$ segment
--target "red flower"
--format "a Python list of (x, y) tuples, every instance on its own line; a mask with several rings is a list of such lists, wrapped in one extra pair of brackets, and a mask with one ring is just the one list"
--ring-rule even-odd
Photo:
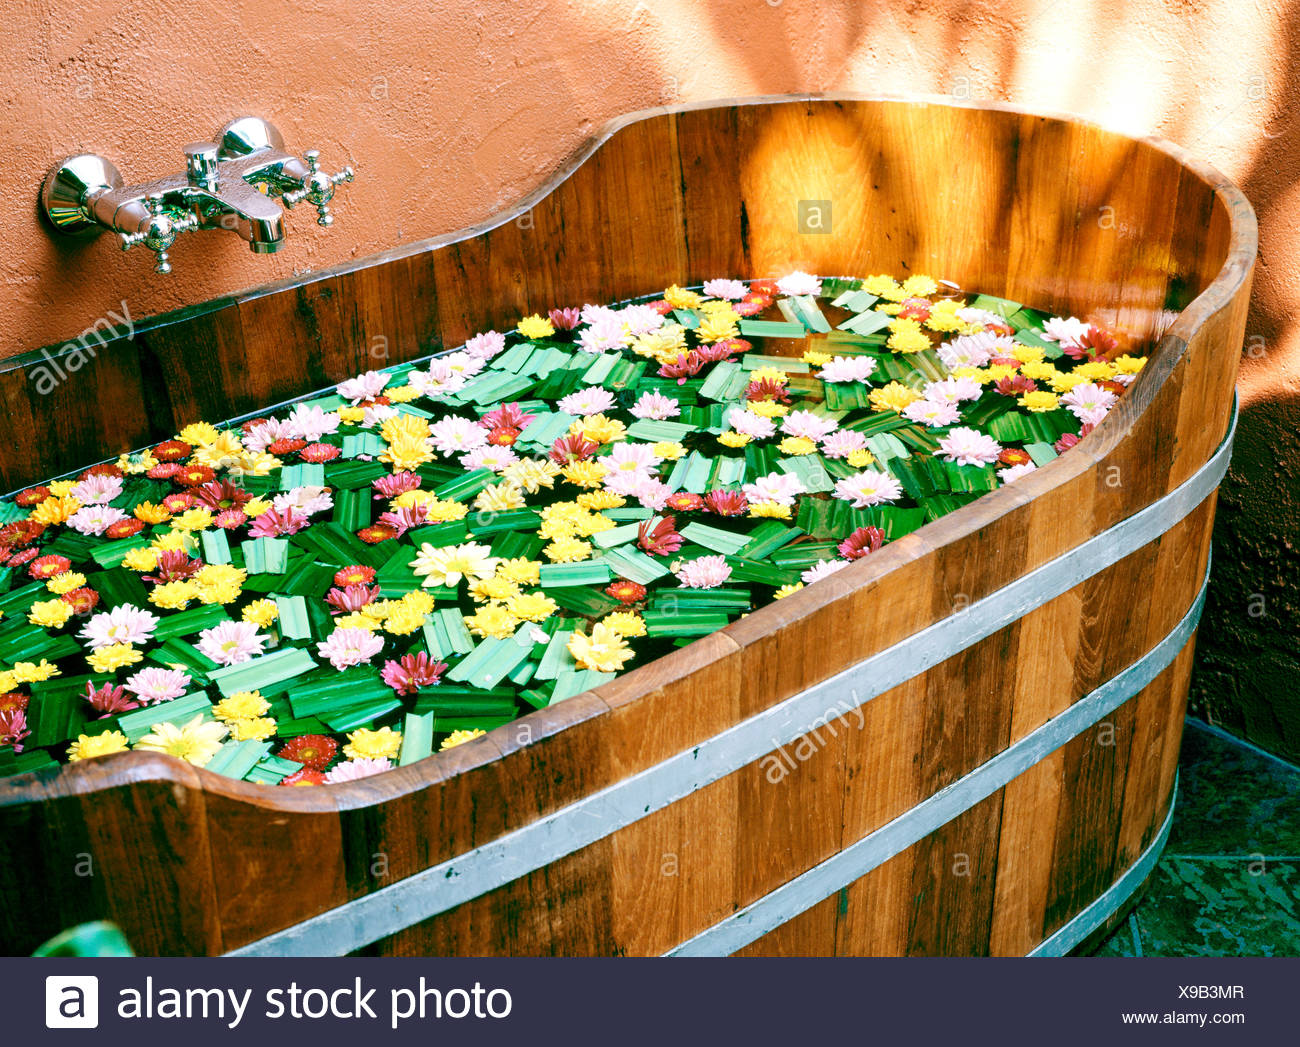
[(1088, 329), (1079, 339), (1077, 343), (1062, 344), (1063, 352), (1075, 359), (1109, 359), (1118, 349), (1117, 339), (1109, 333), (1095, 324), (1091, 324)]
[(581, 434), (562, 437), (556, 440), (548, 455), (551, 461), (560, 466), (565, 466), (575, 461), (583, 461), (589, 459), (600, 446)]
[(241, 423), (241, 432), (246, 435), (257, 427), (265, 424), (269, 420), (265, 418), (254, 418)]
[(88, 681), (84, 697), (93, 709), (99, 713), (99, 719), (113, 714), (139, 708), (139, 703), (120, 686), (107, 683), (97, 689)]
[(387, 498), (395, 498), (408, 491), (418, 489), (421, 483), (421, 479), (418, 474), (410, 471), (401, 471), (388, 475), (382, 476), (371, 482), (376, 491), (374, 499)]
[(156, 574), (143, 576), (145, 581), (161, 584), (191, 577), (203, 566), (203, 562), (197, 559), (193, 560), (182, 550), (162, 550), (157, 553)]
[(240, 509), (231, 508), (223, 510), (216, 515), (214, 519), (216, 526), (226, 530), (230, 530), (240, 527), (248, 521), (248, 516)]
[(294, 787), (305, 786), (312, 786), (325, 784), (325, 776), (321, 771), (305, 766), (299, 770), (288, 775), (279, 782), (280, 786)]
[(395, 528), (384, 524), (377, 524), (362, 529), (357, 532), (358, 537), (369, 544), (376, 544), (396, 537), (398, 532)]
[(901, 319), (911, 319), (923, 322), (929, 318), (932, 304), (924, 298), (912, 297), (904, 300), (901, 304), (901, 308), (897, 316)]
[(179, 472), (182, 467), (178, 464), (174, 463), (162, 463), (151, 468), (147, 471), (146, 476), (151, 479), (171, 479)]
[(505, 427), (492, 429), (489, 433), (487, 439), (488, 443), (497, 446), (512, 446), (517, 440), (520, 434), (520, 430), (516, 428)]
[(687, 492), (679, 492), (669, 496), (666, 503), (669, 508), (679, 512), (696, 511), (703, 509), (706, 501), (698, 494)]
[(1004, 355), (990, 357), (989, 365), (996, 365), (1016, 368), (1021, 364), (1014, 356)]
[(374, 581), (376, 571), (372, 567), (360, 565), (350, 565), (342, 568), (334, 575), (333, 582), (335, 586), (344, 587), (355, 585), (367, 585)]
[(724, 516), (739, 516), (748, 511), (749, 505), (747, 498), (742, 491), (728, 488), (720, 488), (709, 492), (704, 498), (706, 508), (713, 513)]
[(1018, 396), (1023, 393), (1035, 391), (1038, 387), (1034, 381), (1020, 374), (1002, 378), (995, 383), (996, 391), (1002, 395), (1011, 396)]
[(424, 505), (414, 505), (383, 513), (375, 523), (394, 528), (399, 536), (427, 522), (428, 514), (428, 507)]
[(16, 548), (31, 543), (41, 536), (45, 529), (45, 525), (31, 520), (17, 520), (0, 527), (0, 543)]
[(0, 711), (15, 710), (26, 710), (29, 703), (29, 696), (18, 692), (11, 692), (0, 694)]
[(127, 518), (113, 523), (106, 528), (104, 533), (107, 538), (116, 540), (131, 537), (141, 532), (145, 525), (143, 521), (135, 518)]
[(209, 483), (215, 478), (215, 471), (207, 466), (195, 465), (189, 465), (180, 469), (173, 478), (176, 482), (184, 486), (194, 487)]
[(289, 740), (276, 755), (277, 757), (299, 763), (308, 768), (323, 771), (338, 753), (338, 743), (328, 736), (316, 734), (305, 734)]
[(580, 307), (552, 308), (548, 313), (548, 318), (556, 331), (568, 331), (574, 329), (580, 321), (581, 311)]
[(663, 315), (667, 315), (673, 308), (667, 301), (663, 299), (647, 303), (649, 307)]
[(765, 278), (751, 281), (750, 286), (751, 295), (756, 295), (770, 298), (775, 296), (778, 292), (777, 281)]
[(119, 478), (123, 478), (123, 473), (120, 467), (113, 463), (102, 463), (85, 469), (78, 479), (83, 480), (95, 476), (109, 476)]
[(426, 652), (403, 655), (399, 660), (388, 660), (381, 671), (382, 680), (399, 695), (408, 695), (423, 687), (430, 687), (438, 684), (447, 667), (446, 663), (432, 660)]
[(674, 362), (661, 365), (658, 372), (659, 376), (669, 378), (675, 378), (680, 386), (684, 384), (688, 378), (698, 374), (705, 362), (696, 349), (686, 353), (680, 354)]
[(183, 512), (195, 505), (195, 499), (193, 495), (186, 493), (174, 493), (166, 496), (163, 500), (163, 507), (170, 513), (175, 514)]
[(310, 520), (291, 506), (281, 511), (270, 509), (258, 515), (249, 530), (250, 537), (276, 537), (295, 534), (309, 525)]
[(171, 440), (160, 443), (153, 450), (153, 455), (159, 462), (179, 462), (189, 457), (192, 453), (193, 449), (191, 445), (179, 440)]
[(21, 566), (35, 560), (40, 554), (40, 549), (37, 547), (31, 547), (13, 555), (9, 560), (9, 565), (13, 567)]
[(846, 539), (839, 543), (838, 550), (846, 559), (855, 560), (877, 550), (883, 545), (885, 538), (884, 532), (879, 528), (872, 526), (855, 529)]
[(1123, 394), (1127, 387), (1122, 383), (1109, 379), (1102, 379), (1096, 383), (1098, 386), (1114, 393), (1118, 396)]
[(752, 343), (744, 339), (738, 338), (729, 338), (718, 341), (715, 345), (719, 347), (726, 347), (728, 354), (732, 356), (740, 355), (752, 349)]
[(73, 607), (74, 613), (79, 616), (84, 616), (90, 613), (99, 603), (99, 594), (91, 588), (82, 587), (61, 595), (61, 599)]
[(760, 381), (751, 381), (743, 394), (744, 400), (754, 402), (771, 401), (789, 403), (791, 398), (784, 384), (773, 380), (766, 378)]
[(11, 745), (15, 753), (23, 751), (22, 740), (31, 733), (27, 726), (26, 714), (24, 709), (9, 709), (0, 712), (0, 747)]
[(525, 411), (518, 403), (508, 403), (500, 406), (484, 414), (479, 423), (490, 429), (499, 429), (506, 428), (520, 430), (534, 419), (536, 415)]
[(657, 520), (653, 519), (641, 522), (638, 527), (638, 546), (648, 553), (659, 555), (666, 555), (678, 551), (685, 540), (676, 530), (675, 516), (667, 515)]
[(15, 503), (23, 507), (29, 507), (34, 506), (49, 497), (51, 493), (48, 487), (38, 486), (23, 491), (15, 496)]
[(343, 588), (332, 588), (326, 596), (326, 601), (333, 609), (331, 614), (348, 613), (358, 611), (380, 597), (381, 593), (379, 587), (368, 588), (364, 585), (349, 585)]
[(1061, 436), (1054, 444), (1054, 450), (1059, 454), (1064, 453), (1065, 451), (1078, 444), (1079, 440), (1078, 435), (1067, 433)]
[(748, 295), (732, 305), (732, 310), (742, 317), (753, 316), (765, 310), (770, 304), (770, 300), (760, 295)]
[(71, 561), (66, 557), (55, 554), (49, 554), (38, 558), (32, 562), (28, 568), (29, 575), (35, 579), (48, 579), (66, 571), (71, 567)]
[(1031, 456), (1024, 450), (1017, 448), (1007, 447), (1002, 450), (998, 457), (999, 464), (1006, 466), (1012, 466), (1026, 464), (1032, 461)]
[(267, 446), (266, 451), (273, 455), (283, 456), (300, 450), (306, 446), (306, 441), (300, 438), (282, 438), (276, 440)]
[(647, 591), (643, 585), (626, 579), (618, 579), (612, 583), (604, 590), (606, 594), (616, 599), (625, 605), (632, 605), (644, 599)]
[(252, 495), (241, 487), (227, 480), (206, 483), (195, 489), (194, 494), (198, 502), (214, 510), (220, 510), (241, 507), (252, 500)]
[(298, 452), (300, 459), (312, 463), (322, 463), (330, 461), (336, 458), (341, 454), (341, 450), (332, 444), (324, 443), (314, 443), (306, 446)]

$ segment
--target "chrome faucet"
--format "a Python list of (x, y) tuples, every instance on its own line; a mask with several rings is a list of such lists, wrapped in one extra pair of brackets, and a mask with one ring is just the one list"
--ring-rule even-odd
[(329, 227), (334, 221), (329, 205), (339, 184), (354, 180), (351, 166), (331, 175), (320, 170), (318, 151), (309, 150), (302, 159), (286, 152), (282, 137), (272, 123), (256, 117), (242, 117), (222, 127), (215, 142), (199, 142), (185, 147), (186, 171), (142, 185), (127, 186), (114, 164), (95, 154), (79, 154), (64, 161), (49, 172), (41, 188), (42, 209), (56, 233), (87, 238), (108, 229), (117, 234), (123, 251), (142, 244), (156, 253), (156, 272), (170, 273), (169, 250), (179, 235), (199, 229), (223, 228), (237, 232), (256, 254), (277, 252), (285, 240), (282, 209), (305, 201), (316, 207), (318, 224)]

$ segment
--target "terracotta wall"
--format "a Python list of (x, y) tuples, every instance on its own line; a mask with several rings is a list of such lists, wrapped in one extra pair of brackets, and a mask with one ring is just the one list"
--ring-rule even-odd
[[(1214, 163), (1243, 185), (1259, 211), (1263, 241), (1241, 384), (1243, 414), (1237, 458), (1221, 499), (1214, 588), (1202, 632), (1195, 698), (1199, 712), (1281, 753), (1300, 756), (1300, 692), (1297, 681), (1300, 546), (1298, 421), (1300, 233), (1288, 215), (1297, 204), (1300, 148), (1296, 111), (1300, 0), (1135, 0), (1031, 0), (1024, 2), (809, 0), (672, 0), (413, 2), (184, 3), (179, 0), (90, 0), (78, 5), (9, 1), (4, 12), (6, 51), (0, 126), (0, 356), (59, 341), (113, 311), (139, 317), (470, 224), (525, 193), (606, 118), (641, 107), (716, 97), (812, 90), (938, 93), (1076, 111), (1122, 129), (1163, 134)], [(135, 181), (181, 169), (181, 147), (246, 111), (273, 118), (294, 150), (319, 147), (328, 169), (351, 162), (358, 182), (342, 191), (336, 226), (322, 231), (301, 208), (290, 216), (288, 245), (276, 257), (254, 257), (232, 233), (202, 233), (178, 243), (171, 277), (155, 276), (143, 250), (122, 256), (106, 238), (77, 246), (53, 242), (36, 220), (35, 195), (42, 175), (53, 161), (73, 151), (101, 151)]]

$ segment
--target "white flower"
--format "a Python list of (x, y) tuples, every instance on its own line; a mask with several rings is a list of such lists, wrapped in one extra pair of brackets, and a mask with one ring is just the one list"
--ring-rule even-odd
[(705, 295), (716, 298), (733, 301), (743, 298), (747, 294), (747, 289), (744, 283), (738, 280), (730, 279), (714, 279), (706, 281), (703, 285), (703, 291)]
[(896, 500), (902, 495), (902, 489), (897, 480), (890, 474), (872, 469), (868, 469), (837, 481), (834, 490), (835, 497), (848, 501), (854, 508), (864, 508)]
[(474, 450), (488, 443), (488, 432), (482, 425), (458, 416), (450, 416), (439, 421), (430, 427), (430, 437), (437, 450), (446, 457)]
[(652, 390), (643, 394), (630, 409), (630, 413), (634, 416), (641, 419), (662, 420), (673, 418), (680, 414), (680, 405), (676, 399), (664, 395), (656, 390)]
[(876, 368), (876, 360), (866, 354), (857, 356), (837, 356), (823, 366), (818, 376), (822, 381), (835, 383), (848, 382), (866, 382)]
[(965, 367), (982, 367), (994, 356), (1009, 353), (1014, 349), (1016, 344), (1012, 338), (986, 331), (968, 335), (962, 335), (938, 347), (937, 353), (945, 367), (950, 371)]
[(1118, 400), (1115, 393), (1095, 383), (1088, 382), (1076, 386), (1061, 397), (1060, 404), (1066, 407), (1082, 421), (1094, 420), (1093, 424), (1100, 420)]
[(851, 561), (844, 559), (833, 559), (819, 562), (801, 573), (801, 579), (806, 584), (811, 584), (836, 572), (848, 566)]
[(339, 396), (356, 404), (363, 400), (374, 399), (380, 395), (391, 379), (391, 375), (372, 370), (340, 383), (337, 387), (337, 392)]
[(613, 408), (615, 401), (613, 394), (599, 386), (593, 386), (567, 395), (560, 399), (557, 405), (560, 411), (577, 416), (587, 416), (602, 413)]
[(1063, 347), (1078, 346), (1084, 335), (1088, 333), (1091, 325), (1074, 317), (1065, 318), (1059, 317), (1052, 317), (1043, 324), (1043, 338), (1060, 343)]
[(306, 517), (333, 508), (332, 494), (329, 488), (320, 486), (304, 485), (274, 496), (272, 502), (275, 510), (282, 513), (290, 507)]
[(462, 578), (481, 579), (492, 577), (500, 558), (490, 556), (491, 550), (489, 546), (471, 543), (445, 547), (435, 547), (426, 542), (421, 545), (417, 557), (409, 563), (413, 572), (424, 579), (422, 583), (423, 587), (444, 586), (457, 586)]
[(996, 461), (1002, 450), (1001, 445), (991, 437), (974, 429), (963, 427), (956, 427), (939, 440), (940, 457), (960, 465), (986, 465)]
[(816, 277), (801, 271), (795, 271), (777, 281), (777, 289), (782, 295), (790, 296), (821, 295), (821, 281)]
[(903, 415), (911, 421), (919, 422), (931, 428), (938, 428), (958, 422), (960, 416), (957, 404), (947, 401), (933, 401), (926, 398), (913, 402), (904, 408)]
[(998, 471), (998, 476), (1003, 483), (1010, 483), (1029, 473), (1034, 471), (1037, 467), (1032, 461), (1020, 464), (1011, 466)]
[(926, 400), (956, 403), (978, 399), (982, 394), (981, 384), (970, 377), (950, 377), (942, 381), (929, 383), (924, 387), (923, 394)]
[(310, 443), (319, 441), (323, 435), (334, 432), (339, 428), (340, 420), (337, 412), (326, 412), (318, 406), (308, 406), (304, 404), (298, 404), (284, 421), (281, 434), (303, 439)]
[(733, 406), (727, 413), (727, 421), (735, 431), (753, 439), (767, 439), (774, 435), (776, 426), (772, 419), (761, 416), (743, 408)]
[(750, 502), (775, 502), (792, 507), (798, 494), (805, 493), (805, 489), (798, 479), (792, 475), (778, 472), (774, 472), (758, 478), (754, 482), (743, 485), (742, 490)]

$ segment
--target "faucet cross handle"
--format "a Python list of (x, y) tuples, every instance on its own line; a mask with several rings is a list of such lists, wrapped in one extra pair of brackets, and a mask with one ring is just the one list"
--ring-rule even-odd
[(344, 182), (353, 182), (354, 172), (351, 166), (347, 166), (333, 175), (320, 171), (319, 150), (309, 150), (303, 155), (310, 173), (303, 183), (301, 188), (284, 193), (282, 198), (286, 205), (291, 208), (296, 204), (305, 200), (314, 205), (318, 212), (317, 223), (322, 226), (330, 226), (334, 220), (329, 207), (337, 186)]
[(199, 222), (197, 216), (190, 212), (169, 206), (162, 193), (152, 193), (145, 199), (149, 214), (141, 222), (137, 231), (129, 234), (119, 234), (123, 252), (141, 244), (156, 252), (155, 272), (162, 274), (171, 273), (171, 266), (168, 252), (178, 235), (198, 228)]

